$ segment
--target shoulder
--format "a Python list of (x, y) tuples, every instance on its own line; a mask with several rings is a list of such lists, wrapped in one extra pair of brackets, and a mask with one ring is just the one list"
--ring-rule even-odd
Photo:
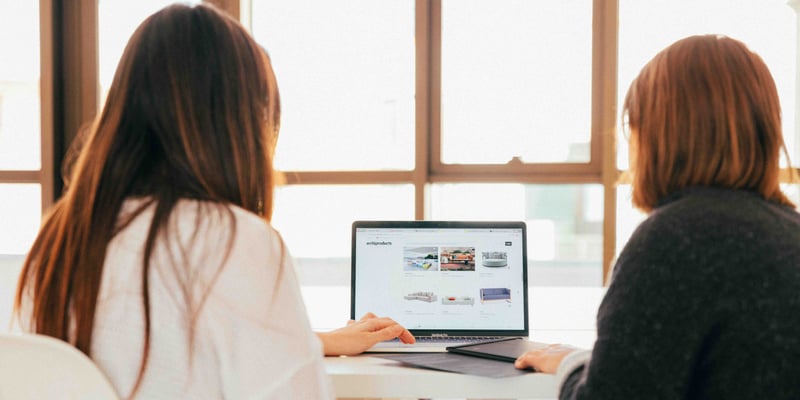
[(674, 194), (663, 201), (652, 214), (653, 217), (667, 218), (682, 217), (687, 220), (695, 222), (722, 221), (733, 221), (738, 223), (753, 221), (784, 221), (791, 224), (800, 225), (800, 215), (791, 207), (767, 200), (759, 194), (751, 191), (709, 187), (692, 187)]
[(171, 231), (177, 231), (182, 250), (171, 253), (188, 258), (188, 264), (194, 272), (192, 284), (202, 293), (211, 293), (210, 304), (217, 300), (229, 308), (240, 296), (254, 301), (236, 307), (238, 314), (255, 315), (271, 302), (271, 297), (276, 287), (288, 280), (294, 280), (291, 257), (279, 233), (259, 216), (233, 205), (189, 200), (182, 200), (174, 209), (171, 217), (176, 221)]
[(762, 236), (775, 237), (781, 234), (798, 235), (800, 231), (800, 215), (792, 208), (769, 201), (751, 191), (704, 187), (693, 187), (675, 194), (662, 203), (640, 226), (641, 233), (656, 232), (660, 235), (674, 234), (682, 242), (690, 242), (686, 239), (699, 240), (717, 240), (724, 238)]
[(795, 260), (800, 253), (800, 215), (789, 207), (770, 202), (751, 192), (736, 190), (708, 188), (693, 188), (677, 194), (661, 205), (637, 228), (620, 255), (617, 265), (621, 270), (638, 271), (645, 269), (658, 270), (667, 277), (686, 280), (689, 275), (699, 277), (730, 273), (745, 269), (738, 266), (747, 264), (753, 266), (767, 263), (772, 259), (781, 258), (784, 265), (788, 259)]
[(282, 246), (282, 240), (276, 230), (262, 217), (234, 205), (194, 200), (181, 200), (174, 208), (171, 218), (183, 237), (190, 233), (207, 244), (212, 244), (216, 241), (234, 241), (237, 246), (246, 246), (257, 243), (262, 248), (266, 243)]
[(210, 287), (220, 273), (222, 277), (229, 276), (249, 277), (253, 280), (269, 285), (282, 275), (281, 271), (291, 264), (291, 257), (279, 233), (269, 225), (267, 221), (257, 215), (232, 205), (192, 200), (181, 200), (173, 209), (167, 231), (170, 238), (167, 243), (171, 249), (171, 254), (186, 258), (187, 264), (199, 274), (199, 282), (206, 282)]

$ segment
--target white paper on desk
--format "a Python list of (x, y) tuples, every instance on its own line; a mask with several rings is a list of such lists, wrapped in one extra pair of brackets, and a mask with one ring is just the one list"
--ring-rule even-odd
[(370, 356), (397, 361), (416, 367), (451, 372), (495, 378), (501, 378), (522, 375), (533, 372), (529, 370), (520, 370), (514, 367), (513, 363), (457, 354), (451, 353), (407, 353), (403, 354), (375, 354)]

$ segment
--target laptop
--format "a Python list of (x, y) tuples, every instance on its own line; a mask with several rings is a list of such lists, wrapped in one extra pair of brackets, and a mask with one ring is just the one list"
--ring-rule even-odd
[(355, 221), (352, 226), (351, 289), (351, 319), (357, 319), (368, 312), (392, 318), (410, 330), (417, 340), (417, 344), (404, 344), (397, 340), (380, 343), (366, 352), (443, 352), (451, 346), (529, 336), (526, 227), (524, 222), (412, 221)]

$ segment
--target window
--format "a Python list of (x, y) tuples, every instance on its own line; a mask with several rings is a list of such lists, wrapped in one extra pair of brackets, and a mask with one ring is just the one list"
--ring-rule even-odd
[[(687, 0), (644, 2), (633, 0), (620, 0), (619, 15), (619, 72), (618, 105), (623, 101), (628, 86), (644, 64), (660, 50), (678, 39), (691, 35), (704, 34), (722, 34), (741, 40), (762, 57), (768, 66), (776, 82), (783, 110), (784, 137), (794, 165), (800, 165), (800, 132), (796, 123), (798, 82), (797, 83), (798, 9), (793, 8), (794, 2), (782, 0), (741, 0), (734, 3), (724, 0), (711, 0), (697, 1)], [(618, 165), (623, 169), (627, 168), (627, 146), (618, 152)], [(626, 145), (625, 140), (621, 138), (620, 143)]]
[(48, 82), (40, 82), (41, 61), (40, 54), (40, 11), (38, 2), (0, 2), (0, 52), (6, 60), (0, 64), (0, 219), (4, 227), (0, 232), (0, 254), (24, 254), (35, 237), (40, 221), (43, 205), (42, 183), (48, 183), (46, 167), (50, 162), (43, 162), (42, 140), (47, 136), (42, 128), (42, 101), (40, 97), (40, 84), (45, 86)]
[[(550, 6), (524, 1), (419, 1), (323, 0), (299, 3), (273, 0), (250, 2), (252, 33), (271, 55), (281, 91), (283, 116), (275, 164), (286, 173), (288, 185), (280, 190), (273, 223), (281, 232), (301, 265), (348, 265), (349, 229), (352, 219), (500, 219), (528, 221), (530, 235), (531, 265), (542, 279), (536, 283), (601, 285), (605, 252), (603, 243), (606, 194), (603, 183), (600, 130), (593, 128), (600, 115), (592, 106), (592, 97), (604, 94), (593, 86), (593, 4), (586, 0), (560, 2)], [(318, 236), (335, 242), (341, 257), (314, 247), (306, 255), (305, 246), (323, 246), (308, 238)], [(306, 231), (312, 220), (316, 234)]]
[[(252, 2), (252, 30), (272, 55), (287, 104), (301, 104), (302, 109), (289, 114), (278, 149), (279, 167), (288, 173), (290, 186), (305, 185), (311, 193), (318, 184), (411, 184), (413, 188), (414, 217), (430, 219), (512, 219), (528, 221), (531, 240), (531, 274), (534, 284), (599, 285), (614, 259), (644, 215), (630, 206), (630, 185), (617, 183), (627, 168), (627, 144), (621, 136), (612, 141), (619, 121), (619, 103), (634, 75), (649, 58), (676, 39), (694, 33), (722, 33), (744, 40), (765, 58), (781, 88), (787, 143), (794, 159), (800, 157), (795, 126), (797, 15), (784, 1), (702, 2), (659, 2), (571, 0), (551, 4), (518, 0), (420, 0), (415, 2), (319, 1), (310, 6), (275, 0)], [(408, 99), (413, 94), (415, 102), (405, 102), (403, 114), (390, 113), (376, 105), (383, 99)], [(392, 63), (367, 62), (371, 56), (400, 61), (404, 69)], [(412, 30), (414, 37), (414, 71), (408, 68)], [(362, 145), (355, 160), (349, 150), (354, 142)], [(358, 97), (342, 108), (335, 99), (351, 100), (350, 93)], [(276, 220), (275, 225), (291, 226), (290, 218)], [(338, 142), (342, 153), (326, 154)], [(401, 145), (388, 127), (402, 133)], [(373, 123), (389, 114), (393, 122)], [(397, 95), (372, 96), (372, 91)], [(382, 46), (369, 45), (375, 38)], [(283, 212), (278, 204), (276, 218)]]
[(282, 114), (276, 166), (282, 170), (409, 170), (414, 168), (414, 111), (415, 107), (414, 32), (414, 10), (411, 3), (404, 1), (345, 0), (339, 1), (322, 0), (297, 2), (268, 0), (252, 2), (253, 35), (270, 53), (281, 93)]
[(442, 0), (441, 20), (441, 162), (445, 164), (503, 164), (513, 160), (531, 163), (588, 163), (590, 159), (591, 131), (592, 25), (592, 3), (585, 0), (573, 0), (548, 3), (525, 1)]
[[(331, 267), (346, 280), (350, 222), (354, 219), (511, 219), (529, 222), (532, 279), (535, 285), (599, 285), (630, 234), (644, 216), (630, 206), (630, 185), (617, 182), (627, 168), (627, 143), (617, 132), (619, 105), (631, 80), (647, 60), (672, 41), (691, 34), (721, 33), (743, 40), (765, 59), (778, 83), (783, 109), (785, 137), (794, 165), (800, 165), (800, 126), (798, 122), (798, 12), (784, 0), (699, 1), (571, 0), (544, 3), (524, 0), (308, 0), (301, 3), (284, 0), (213, 0), (215, 4), (241, 18), (272, 57), (283, 99), (283, 121), (276, 162), (287, 181), (277, 192), (274, 221), (301, 266), (301, 275), (312, 280), (318, 268)], [(77, 127), (95, 114), (106, 91), (125, 42), (143, 18), (173, 0), (123, 2), (99, 1), (52, 6), (51, 2), (7, 2), (0, 4), (0, 52), (13, 55), (14, 62), (0, 64), (0, 183), (1, 219), (22, 227), (0, 234), (0, 253), (22, 253), (29, 247), (40, 221), (40, 210), (48, 208), (58, 188), (52, 179), (64, 150), (53, 143), (69, 142)], [(55, 44), (62, 47), (68, 71), (58, 71), (53, 61)], [(54, 70), (66, 86), (82, 84), (84, 92), (53, 86)], [(786, 185), (794, 198), (798, 188)]]

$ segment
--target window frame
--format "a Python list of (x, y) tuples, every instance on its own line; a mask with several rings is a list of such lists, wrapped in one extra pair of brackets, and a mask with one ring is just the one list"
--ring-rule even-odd
[[(604, 188), (604, 204), (602, 274), (604, 285), (615, 255), (616, 237), (616, 183), (620, 174), (616, 167), (616, 96), (617, 0), (593, 0), (591, 143), (589, 163), (531, 163), (509, 164), (446, 164), (441, 161), (441, 43), (442, 0), (415, 0), (416, 74), (416, 101), (415, 162), (414, 169), (409, 171), (283, 171), (286, 185), (412, 183), (415, 189), (415, 219), (427, 219), (429, 212), (426, 192), (428, 184), (439, 183), (511, 183), (534, 184), (602, 184)], [(229, 10), (236, 10), (239, 6), (225, 6)], [(224, 1), (216, 0), (217, 6)], [(224, 3), (238, 3), (233, 0)], [(247, 19), (248, 26), (253, 22)]]
[[(599, 184), (603, 184), (604, 194), (602, 233), (603, 238), (602, 265), (603, 284), (607, 286), (609, 274), (616, 254), (617, 228), (617, 183), (630, 183), (627, 172), (617, 169), (617, 128), (619, 120), (617, 106), (618, 30), (618, 0), (592, 0), (591, 156), (588, 163), (533, 163), (478, 165), (446, 164), (441, 161), (441, 42), (442, 0), (414, 0), (415, 14), (415, 63), (416, 83), (414, 166), (412, 170), (392, 171), (283, 171), (286, 185), (376, 184), (412, 184), (414, 188), (414, 215), (416, 219), (426, 219), (429, 215), (428, 186), (438, 183)], [(76, 132), (93, 118), (99, 109), (97, 0), (65, 2), (40, 0), (41, 48), (42, 165), (40, 171), (0, 171), (0, 183), (40, 183), (42, 187), (42, 208), (45, 213), (62, 190), (61, 163)], [(246, 28), (252, 26), (251, 0), (206, 0), (238, 18)], [(782, 182), (790, 182), (795, 166), (782, 170)]]

